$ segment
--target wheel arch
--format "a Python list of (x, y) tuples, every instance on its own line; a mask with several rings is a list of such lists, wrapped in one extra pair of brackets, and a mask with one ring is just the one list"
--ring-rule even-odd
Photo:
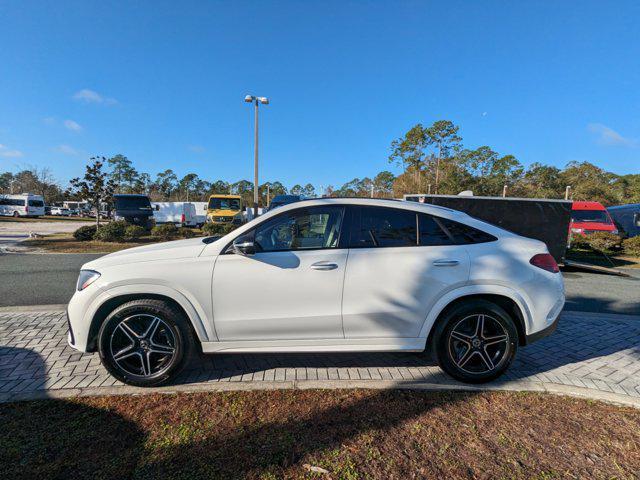
[(186, 308), (182, 303), (166, 293), (153, 293), (140, 292), (136, 293), (123, 293), (110, 296), (99, 304), (92, 316), (87, 341), (86, 352), (95, 352), (97, 348), (96, 340), (101, 326), (108, 315), (119, 306), (132, 300), (151, 299), (165, 301), (180, 311), (186, 318), (191, 329), (199, 349), (201, 349), (201, 343), (207, 340), (208, 337), (200, 318), (193, 308)]
[(466, 292), (451, 298), (449, 298), (435, 309), (425, 323), (425, 327), (428, 328), (428, 333), (425, 346), (429, 346), (437, 323), (447, 316), (449, 312), (460, 304), (473, 300), (485, 300), (494, 303), (502, 308), (513, 318), (518, 334), (518, 342), (520, 346), (526, 345), (527, 325), (529, 322), (530, 314), (523, 301), (514, 295), (507, 292)]

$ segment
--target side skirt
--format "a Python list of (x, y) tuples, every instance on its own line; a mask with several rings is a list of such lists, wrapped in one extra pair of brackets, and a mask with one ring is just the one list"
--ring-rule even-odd
[(272, 353), (289, 352), (362, 352), (366, 351), (373, 352), (420, 352), (425, 349), (426, 339), (422, 338), (360, 338), (356, 339), (331, 339), (309, 340), (281, 340), (259, 341), (236, 341), (202, 342), (202, 352), (209, 353), (222, 352), (227, 353), (274, 352)]

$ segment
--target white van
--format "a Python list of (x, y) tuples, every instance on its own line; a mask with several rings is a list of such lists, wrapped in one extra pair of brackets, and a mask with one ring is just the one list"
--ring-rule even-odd
[(172, 223), (179, 227), (181, 226), (194, 227), (197, 225), (196, 212), (195, 206), (189, 202), (152, 202), (153, 216), (156, 224)]
[(190, 202), (195, 206), (196, 212), (196, 222), (199, 227), (205, 224), (207, 216), (208, 202)]
[(45, 206), (43, 196), (25, 193), (23, 194), (12, 194), (0, 195), (0, 215), (4, 216), (23, 217), (37, 217), (45, 214)]

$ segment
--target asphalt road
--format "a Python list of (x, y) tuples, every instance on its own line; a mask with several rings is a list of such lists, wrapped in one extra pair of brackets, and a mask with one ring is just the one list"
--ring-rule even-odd
[[(37, 305), (62, 304), (67, 303), (74, 291), (77, 275), (81, 265), (101, 255), (90, 254), (0, 254), (0, 306)], [(626, 269), (633, 277), (629, 278), (600, 274), (572, 271), (563, 271), (567, 293), (566, 310), (640, 315), (640, 270)]]

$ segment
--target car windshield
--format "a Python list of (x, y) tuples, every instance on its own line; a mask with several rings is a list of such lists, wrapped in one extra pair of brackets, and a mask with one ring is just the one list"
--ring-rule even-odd
[(212, 198), (209, 200), (208, 209), (225, 210), (240, 210), (240, 200), (236, 198)]
[(152, 208), (148, 197), (140, 196), (116, 196), (115, 201), (116, 210), (151, 210)]
[(578, 222), (601, 223), (608, 224), (612, 222), (606, 212), (602, 210), (574, 210), (571, 215), (572, 217), (572, 221), (578, 223)]

